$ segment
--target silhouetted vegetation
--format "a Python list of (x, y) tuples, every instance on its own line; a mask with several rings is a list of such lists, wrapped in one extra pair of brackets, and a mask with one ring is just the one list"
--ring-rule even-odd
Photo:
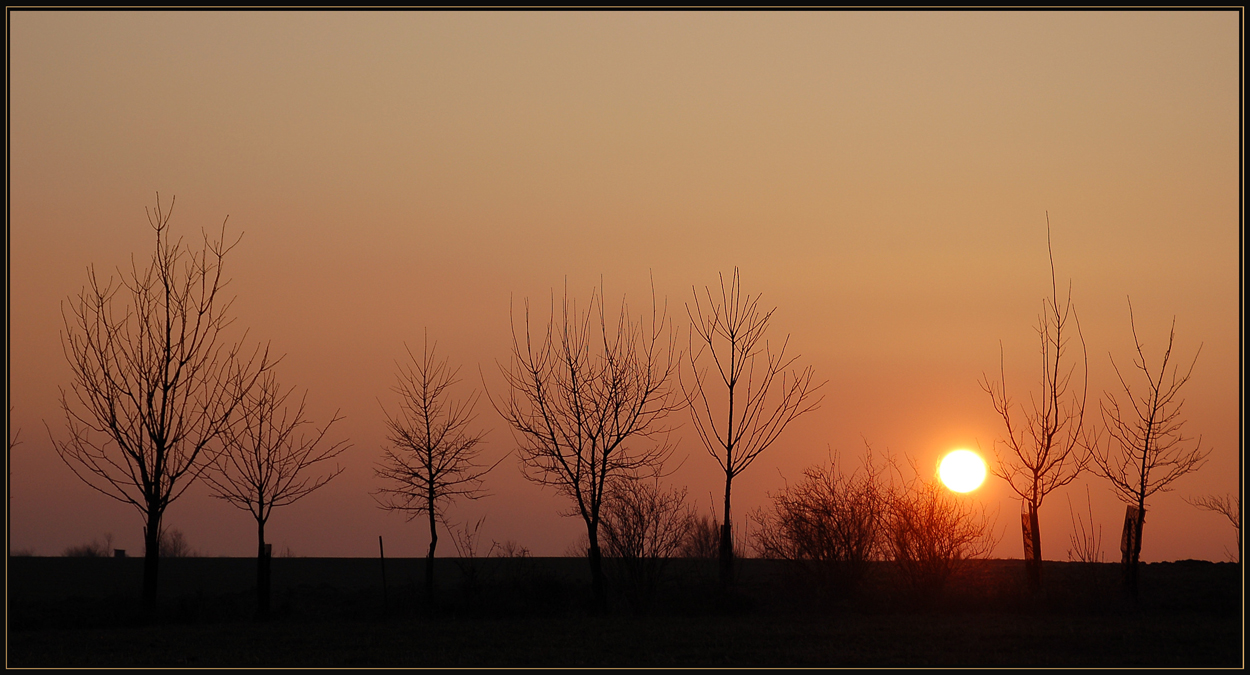
[(469, 432), (468, 426), (473, 420), (478, 394), (474, 392), (461, 402), (450, 398), (449, 388), (457, 383), (458, 368), (449, 370), (446, 358), (440, 361), (435, 358), (436, 345), (429, 345), (427, 334), (423, 357), (419, 360), (409, 351), (410, 363), (400, 368), (397, 385), (394, 389), (400, 396), (400, 412), (394, 416), (385, 412), (390, 446), (384, 449), (384, 456), (376, 471), (385, 483), (378, 491), (381, 508), (404, 513), (411, 520), (424, 514), (428, 520), (430, 543), (427, 551), (426, 578), (427, 600), (432, 601), (435, 587), (433, 562), (438, 541), (437, 524), (446, 521), (446, 507), (456, 498), (476, 499), (483, 497), (483, 477), (500, 462), (487, 466), (478, 463), (482, 433)]
[(994, 547), (993, 524), (983, 505), (978, 506), (971, 498), (948, 490), (935, 479), (923, 479), (918, 475), (901, 487), (891, 490), (885, 511), (884, 545), (889, 559), (894, 562), (902, 583), (906, 585), (915, 601), (923, 605), (931, 604), (954, 574), (960, 570), (968, 560), (986, 557)]
[(532, 335), (528, 299), (525, 303), (523, 340), (518, 337), (514, 318), (511, 365), (502, 371), (509, 387), (508, 398), (494, 405), (514, 431), (525, 476), (537, 484), (553, 487), (573, 502), (570, 514), (581, 517), (587, 530), (587, 555), (592, 577), (592, 591), (598, 605), (605, 608), (607, 600), (599, 538), (605, 498), (614, 479), (659, 475), (671, 451), (667, 436), (666, 417), (677, 408), (669, 383), (679, 359), (666, 315), (656, 304), (653, 291), (650, 327), (632, 316), (624, 299), (614, 328), (608, 328), (602, 292), (592, 294), (586, 311), (579, 311), (566, 289), (558, 318), (553, 305), (545, 333), (536, 338)]
[(270, 548), (265, 539), (265, 529), (274, 508), (291, 504), (323, 486), (344, 470), (340, 467), (325, 474), (313, 476), (308, 473), (316, 465), (336, 457), (349, 447), (345, 440), (327, 445), (323, 442), (330, 427), (341, 418), (336, 415), (320, 429), (304, 436), (301, 427), (312, 424), (305, 414), (306, 392), (296, 406), (287, 406), (287, 401), (294, 388), (283, 391), (271, 369), (253, 386), (249, 385), (236, 411), (237, 420), (222, 433), (223, 448), (203, 476), (217, 497), (251, 514), (257, 525), (257, 612), (261, 618), (268, 616), (270, 603)]
[(62, 555), (66, 557), (110, 557), (114, 554), (112, 545), (113, 537), (111, 533), (106, 535), (102, 541), (97, 539), (85, 544), (73, 545), (65, 549)]
[[(1047, 214), (1047, 240), (1053, 293), (1043, 301), (1043, 310), (1038, 319), (1037, 331), (1041, 345), (1041, 392), (1030, 396), (1031, 409), (1024, 410), (1022, 420), (1013, 414), (1011, 398), (1007, 394), (1005, 371), (1000, 342), (1000, 380), (993, 382), (983, 375), (981, 387), (990, 395), (994, 408), (1005, 424), (1006, 437), (995, 443), (996, 462), (990, 466), (991, 473), (1007, 482), (1011, 489), (1022, 501), (1022, 528), (1026, 563), (1032, 588), (1039, 589), (1042, 556), (1038, 512), (1046, 496), (1055, 490), (1072, 482), (1085, 469), (1088, 459), (1083, 431), (1088, 385), (1088, 360), (1078, 317), (1071, 301), (1071, 282), (1063, 307), (1058, 302), (1049, 221)], [(1081, 350), (1082, 377), (1079, 392), (1068, 393), (1076, 363), (1065, 367), (1064, 360), (1070, 333), (1064, 334), (1070, 320), (1074, 323)], [(999, 453), (999, 445), (1007, 447), (1008, 453)]]
[(1092, 507), (1087, 486), (1087, 504), (1088, 522), (1072, 509), (1070, 497), (1069, 502), (1070, 516), (1072, 520), (1073, 530), (1070, 540), (1071, 546), (1068, 551), (1068, 561), (1091, 563), (1103, 563), (1102, 542), (1102, 529), (1100, 525), (1095, 533)]
[(658, 480), (617, 478), (606, 496), (600, 528), (604, 553), (608, 560), (613, 579), (631, 604), (638, 608), (646, 608), (654, 597), (672, 558), (676, 557), (689, 539), (695, 515), (686, 502), (686, 489), (662, 489)]
[[(741, 294), (737, 267), (727, 288), (722, 274), (718, 301), (705, 286), (706, 306), (695, 288), (693, 310), (688, 303), (687, 312), (692, 323), (689, 356), (693, 382), (688, 386), (682, 380), (682, 387), (699, 439), (724, 472), (725, 484), (719, 550), (721, 584), (727, 587), (733, 580), (734, 543), (731, 510), (732, 479), (748, 468), (760, 454), (773, 444), (793, 419), (816, 408), (821, 401), (812, 397), (823, 384), (812, 385), (813, 372), (810, 366), (800, 371), (788, 371), (798, 356), (787, 357), (788, 335), (774, 354), (764, 336), (775, 308), (764, 312), (758, 308), (759, 297)], [(717, 373), (714, 377), (707, 376), (706, 360), (710, 359)]]
[(190, 545), (182, 531), (174, 528), (162, 528), (158, 538), (158, 550), (160, 558), (179, 558), (194, 557), (198, 554)]
[(1210, 495), (1203, 497), (1186, 499), (1187, 503), (1197, 508), (1219, 514), (1225, 517), (1234, 528), (1236, 536), (1236, 552), (1230, 552), (1226, 549), (1229, 560), (1233, 562), (1239, 562), (1241, 546), (1240, 529), (1240, 496), (1227, 494), (1222, 496)]
[(142, 595), (149, 607), (156, 602), (161, 520), (169, 504), (180, 497), (211, 461), (224, 432), (229, 431), (238, 407), (255, 381), (270, 368), (267, 349), (257, 348), (250, 357), (243, 356), (241, 344), (227, 341), (230, 301), (224, 298), (224, 259), (236, 243), (226, 243), (223, 236), (211, 241), (206, 233), (199, 252), (172, 238), (168, 226), (173, 210), (163, 211), (158, 197), (156, 207), (147, 214), (157, 242), (147, 267), (136, 265), (118, 281), (101, 282), (93, 267), (88, 270), (88, 284), (64, 313), (63, 349), (74, 375), (68, 392), (62, 388), (60, 400), (70, 438), (52, 441), (60, 458), (86, 484), (105, 495), (134, 506), (144, 517), (145, 558)]
[[(584, 560), (541, 558), (479, 558), (476, 595), (441, 593), (446, 603), (438, 615), (384, 613), (375, 559), (275, 559), (275, 616), (263, 625), (251, 620), (250, 559), (197, 558), (166, 561), (158, 626), (143, 622), (124, 598), (143, 564), (138, 560), (51, 558), (10, 560), (8, 663), (9, 667), (440, 667), (734, 666), (1019, 667), (1235, 667), (1241, 663), (1241, 577), (1239, 565), (1191, 561), (1143, 565), (1141, 604), (1133, 606), (1117, 595), (1115, 566), (1046, 561), (1047, 589), (1042, 598), (1018, 592), (1026, 582), (1019, 560), (968, 561), (926, 608), (891, 601), (895, 563), (875, 562), (866, 589), (874, 600), (849, 609), (810, 600), (810, 587), (784, 571), (785, 561), (740, 559), (737, 605), (720, 604), (717, 562), (673, 560), (674, 580), (642, 616), (627, 607), (604, 615), (585, 603), (589, 577)], [(423, 558), (388, 560), (393, 579), (419, 579)], [(441, 558), (440, 583), (454, 588), (462, 583), (453, 560)]]
[(842, 471), (835, 458), (830, 464), (808, 467), (798, 481), (771, 495), (773, 512), (758, 511), (754, 516), (756, 523), (756, 547), (762, 557), (796, 561), (801, 564), (805, 580), (824, 601), (838, 600), (858, 590), (872, 561), (881, 559), (885, 551), (886, 516), (891, 499), (890, 486), (886, 483), (868, 450), (862, 467), (848, 475)]
[(1184, 401), (1179, 397), (1180, 391), (1192, 374), (1201, 346), (1184, 375), (1180, 375), (1176, 365), (1168, 372), (1175, 335), (1175, 319), (1157, 373), (1150, 368), (1142, 342), (1136, 332), (1130, 301), (1129, 316), (1136, 349), (1133, 365), (1145, 378), (1145, 385), (1135, 396), (1132, 386), (1111, 358), (1123, 391), (1123, 399), (1108, 391), (1100, 405), (1107, 443), (1094, 445), (1093, 460), (1099, 474), (1109, 481), (1120, 499), (1130, 506), (1130, 531), (1124, 546), (1123, 561), (1127, 590), (1135, 596), (1138, 591), (1138, 571), (1147, 498), (1158, 492), (1170, 490), (1169, 485), (1186, 474), (1196, 471), (1205, 463), (1211, 449), (1202, 449), (1200, 436), (1196, 441), (1181, 434), (1185, 420), (1180, 416)]
[(923, 479), (913, 466), (914, 477), (905, 481), (896, 463), (887, 457), (890, 474), (875, 465), (869, 448), (861, 468), (846, 475), (836, 461), (807, 468), (801, 479), (772, 495), (774, 512), (757, 511), (756, 548), (763, 557), (799, 562), (803, 583), (824, 603), (857, 599), (873, 561), (891, 560), (893, 573), (890, 583), (912, 603), (930, 604), (966, 561), (987, 556), (994, 546), (992, 519), (969, 497), (951, 492), (934, 479)]

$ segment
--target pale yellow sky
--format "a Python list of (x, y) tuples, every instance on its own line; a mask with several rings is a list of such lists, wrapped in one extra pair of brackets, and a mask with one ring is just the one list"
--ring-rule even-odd
[[(684, 336), (690, 291), (739, 266), (745, 289), (777, 309), (772, 326), (828, 384), (822, 408), (799, 421), (734, 484), (735, 512), (744, 515), (833, 449), (857, 458), (865, 442), (929, 465), (956, 446), (988, 449), (1002, 432), (978, 378), (997, 367), (1001, 340), (1016, 399), (1037, 388), (1035, 320), (1049, 286), (1044, 224), (1049, 211), (1058, 277), (1070, 279), (1089, 353), (1091, 400), (1115, 384), (1107, 353), (1126, 364), (1131, 348), (1126, 298), (1131, 295), (1140, 333), (1155, 358), (1174, 315), (1180, 356), (1203, 349), (1187, 392), (1188, 431), (1214, 449), (1209, 465), (1153, 500), (1142, 552), (1145, 560), (1222, 559), (1235, 540), (1227, 522), (1185, 504), (1181, 497), (1239, 491), (1241, 339), (1240, 22), (1239, 12), (55, 12), (9, 11), (9, 331), (11, 424), (22, 432), (11, 461), (10, 547), (49, 555), (112, 531), (120, 548), (141, 549), (138, 513), (90, 491), (54, 456), (48, 436), (65, 433), (56, 395), (71, 375), (60, 348), (60, 302), (84, 286), (88, 264), (110, 271), (152, 247), (143, 207), (178, 196), (173, 226), (189, 237), (227, 222), (244, 239), (228, 261), (238, 327), (284, 354), (282, 381), (309, 389), (310, 409), (322, 419), (341, 408), (347, 471), (323, 490), (275, 514), (267, 531), (276, 548), (304, 555), (375, 555), (378, 534), (395, 555), (420, 555), (426, 543), (420, 527), (377, 509), (371, 497), (397, 361), (427, 328), (472, 385), (501, 392), (497, 364), (509, 356), (509, 303), (528, 297), (541, 306), (566, 282), (583, 299), (601, 278), (609, 296), (643, 308), (651, 275)], [(491, 497), (451, 509), (457, 523), (485, 516), (484, 539), (515, 540), (539, 555), (563, 555), (577, 538), (581, 522), (559, 516), (566, 503), (524, 480), (510, 458), (490, 476)], [(166, 519), (209, 555), (250, 555), (255, 541), (250, 518), (195, 488), (171, 506)], [(1066, 497), (1083, 507), (1088, 484), (1108, 557), (1116, 557), (1122, 511), (1104, 481), (1091, 477), (1051, 496), (1042, 513), (1043, 555), (1064, 560), (1072, 527)], [(724, 485), (687, 424), (673, 480), (706, 510)], [(975, 494), (999, 514), (1000, 556), (1021, 556), (1016, 504), (993, 478)], [(509, 452), (513, 440), (502, 419), (484, 403), (478, 412), (490, 456)]]

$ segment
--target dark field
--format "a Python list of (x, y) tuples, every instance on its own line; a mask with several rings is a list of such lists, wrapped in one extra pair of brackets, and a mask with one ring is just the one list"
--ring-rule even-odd
[(1242, 667), (1244, 660), (1242, 573), (1238, 564), (1189, 561), (1143, 565), (1139, 602), (1131, 602), (1120, 592), (1118, 564), (1046, 563), (1044, 589), (1035, 596), (1025, 591), (1022, 560), (972, 561), (940, 591), (926, 599), (904, 591), (888, 563), (876, 564), (859, 593), (823, 587), (801, 571), (782, 561), (743, 560), (735, 590), (727, 595), (716, 590), (714, 561), (674, 561), (654, 596), (613, 590), (608, 612), (591, 612), (588, 568), (584, 560), (561, 558), (438, 559), (439, 595), (434, 607), (418, 600), (423, 560), (387, 559), (385, 592), (378, 559), (274, 558), (274, 615), (267, 623), (254, 620), (254, 559), (196, 558), (162, 560), (159, 616), (145, 623), (138, 608), (142, 559), (17, 557), (8, 559), (8, 667), (484, 666), (553, 667), (594, 666), (1085, 666)]

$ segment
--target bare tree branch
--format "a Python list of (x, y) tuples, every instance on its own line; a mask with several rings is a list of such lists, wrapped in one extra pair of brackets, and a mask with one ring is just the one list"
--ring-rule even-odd
[(155, 250), (145, 267), (132, 257), (130, 271), (103, 283), (92, 266), (88, 270), (88, 285), (63, 310), (62, 348), (74, 374), (69, 390), (61, 389), (61, 405), (70, 437), (52, 442), (60, 458), (86, 484), (105, 495), (136, 507), (145, 519), (144, 599), (149, 608), (155, 603), (159, 536), (164, 510), (185, 491), (212, 461), (249, 387), (272, 366), (266, 346), (244, 355), (241, 342), (231, 343), (225, 338), (231, 301), (225, 298), (224, 258), (240, 240), (226, 243), (224, 221), (220, 237), (211, 241), (205, 232), (203, 247), (197, 251), (170, 237), (169, 226), (172, 210), (163, 211), (158, 194), (156, 207), (147, 214), (156, 238)]
[(1212, 495), (1196, 498), (1185, 498), (1186, 502), (1195, 507), (1222, 515), (1228, 520), (1235, 530), (1237, 545), (1237, 553), (1228, 552), (1229, 558), (1234, 562), (1239, 562), (1241, 549), (1240, 526), (1240, 497), (1229, 494), (1221, 496)]
[(447, 359), (438, 360), (435, 355), (437, 344), (430, 345), (427, 332), (423, 356), (419, 359), (408, 349), (409, 363), (400, 366), (394, 391), (400, 395), (399, 413), (392, 415), (384, 410), (390, 446), (384, 448), (384, 457), (375, 470), (384, 483), (374, 496), (382, 508), (406, 514), (409, 520), (424, 514), (428, 517), (430, 542), (427, 554), (426, 575), (427, 596), (432, 597), (434, 588), (433, 561), (438, 540), (437, 523), (446, 523), (446, 507), (457, 498), (477, 499), (483, 496), (483, 477), (504, 459), (488, 466), (479, 463), (483, 433), (469, 431), (478, 397), (474, 391), (464, 400), (450, 399), (450, 388), (457, 384), (458, 368), (449, 370)]
[[(1037, 515), (1046, 496), (1071, 482), (1086, 469), (1088, 462), (1084, 421), (1088, 387), (1088, 358), (1078, 316), (1071, 300), (1071, 282), (1063, 306), (1058, 301), (1049, 219), (1047, 214), (1047, 241), (1053, 294), (1044, 300), (1037, 327), (1040, 342), (1041, 370), (1041, 392), (1036, 395), (1030, 393), (1029, 408), (1017, 410), (1007, 392), (1003, 354), (1000, 343), (1000, 378), (996, 383), (983, 374), (980, 387), (990, 395), (995, 412), (1003, 419), (1006, 435), (994, 444), (996, 459), (990, 470), (996, 476), (1006, 481), (1013, 492), (1021, 499), (1025, 519), (1024, 532), (1030, 581), (1035, 588), (1039, 586), (1042, 555)], [(1064, 364), (1070, 336), (1069, 321), (1074, 324), (1081, 350), (1082, 377), (1079, 391), (1070, 390), (1077, 363)]]
[(246, 387), (235, 421), (223, 434), (224, 451), (217, 455), (210, 469), (202, 475), (217, 497), (252, 515), (257, 525), (258, 614), (263, 618), (268, 616), (270, 580), (269, 554), (265, 539), (265, 527), (274, 508), (291, 504), (323, 486), (342, 472), (341, 466), (326, 473), (310, 475), (309, 471), (316, 465), (334, 458), (351, 446), (344, 440), (327, 445), (323, 442), (330, 427), (342, 419), (336, 414), (322, 428), (307, 435), (297, 433), (306, 425), (312, 425), (305, 412), (307, 393), (294, 406), (288, 406), (287, 401), (294, 388), (283, 391), (271, 369), (252, 387), (241, 381), (235, 386)]
[(1123, 399), (1108, 391), (1099, 405), (1107, 441), (1105, 445), (1096, 442), (1092, 457), (1097, 472), (1109, 481), (1120, 499), (1137, 510), (1131, 547), (1125, 554), (1123, 561), (1130, 590), (1136, 595), (1136, 573), (1147, 501), (1155, 493), (1170, 490), (1169, 485), (1186, 474), (1197, 471), (1204, 463), (1212, 450), (1202, 448), (1200, 435), (1196, 440), (1182, 435), (1184, 420), (1181, 416), (1184, 401), (1179, 397), (1180, 391), (1192, 374), (1201, 344), (1184, 376), (1175, 364), (1168, 373), (1175, 338), (1175, 317), (1172, 322), (1168, 342), (1157, 371), (1149, 366), (1142, 343), (1136, 332), (1130, 300), (1129, 316), (1136, 349), (1133, 365), (1145, 378), (1146, 385), (1135, 395), (1132, 387), (1111, 356), (1111, 361), (1123, 390)]
[(650, 327), (632, 317), (624, 300), (614, 326), (608, 326), (601, 290), (592, 293), (586, 311), (579, 310), (566, 287), (559, 317), (555, 313), (553, 292), (551, 315), (545, 331), (536, 340), (531, 329), (529, 301), (524, 305), (524, 341), (518, 337), (515, 315), (513, 319), (513, 347), (510, 368), (500, 368), (509, 386), (508, 399), (493, 405), (509, 423), (518, 442), (523, 473), (530, 481), (554, 488), (574, 503), (569, 515), (579, 515), (586, 524), (589, 543), (588, 555), (597, 603), (606, 603), (598, 538), (604, 497), (613, 478), (659, 476), (672, 451), (666, 417), (680, 406), (670, 390), (670, 379), (680, 357), (665, 312), (657, 306), (653, 289)]
[[(759, 455), (771, 446), (793, 419), (817, 408), (822, 399), (814, 396), (824, 383), (812, 384), (813, 369), (809, 366), (800, 371), (789, 370), (798, 357), (787, 357), (788, 335), (774, 354), (764, 336), (775, 308), (764, 312), (758, 307), (759, 297), (741, 294), (737, 267), (728, 286), (721, 274), (719, 299), (706, 286), (703, 300), (695, 289), (693, 306), (686, 306), (691, 323), (689, 358), (692, 381), (688, 384), (679, 372), (680, 384), (698, 436), (725, 475), (724, 512), (720, 542), (721, 581), (727, 585), (732, 581), (733, 549), (730, 505), (732, 479), (750, 466)], [(715, 374), (708, 376), (708, 360)]]

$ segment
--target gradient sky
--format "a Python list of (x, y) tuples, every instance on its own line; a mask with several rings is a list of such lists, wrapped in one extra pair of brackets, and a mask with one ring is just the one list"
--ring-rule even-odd
[[(857, 461), (866, 442), (929, 468), (954, 447), (989, 450), (1003, 430), (978, 379), (997, 372), (1001, 340), (1010, 391), (1018, 401), (1038, 390), (1036, 319), (1049, 288), (1045, 216), (1049, 212), (1058, 278), (1071, 284), (1089, 354), (1091, 401), (1117, 384), (1107, 355), (1131, 362), (1128, 296), (1149, 356), (1157, 361), (1174, 316), (1181, 361), (1202, 350), (1186, 392), (1187, 431), (1213, 450), (1208, 464), (1149, 502), (1143, 560), (1223, 559), (1236, 542), (1228, 521), (1184, 503), (1182, 497), (1239, 492), (1241, 433), (1240, 12), (530, 12), (9, 12), (9, 421), (21, 441), (10, 457), (9, 547), (47, 556), (112, 532), (115, 547), (141, 552), (141, 516), (83, 485), (55, 455), (49, 436), (66, 437), (57, 394), (71, 379), (62, 350), (60, 303), (84, 287), (88, 264), (105, 273), (149, 254), (153, 242), (143, 208), (178, 197), (172, 226), (190, 239), (222, 225), (243, 240), (227, 260), (237, 327), (284, 355), (281, 381), (309, 391), (310, 412), (320, 422), (339, 409), (346, 419), (331, 433), (351, 440), (341, 477), (297, 504), (275, 511), (266, 532), (276, 551), (312, 556), (375, 556), (380, 534), (390, 556), (423, 555), (425, 526), (379, 509), (372, 498), (398, 360), (428, 334), (462, 371), (463, 386), (504, 394), (498, 366), (510, 356), (509, 305), (528, 297), (542, 308), (564, 284), (584, 300), (601, 279), (609, 299), (646, 306), (651, 276), (685, 342), (690, 294), (738, 266), (744, 289), (776, 309), (771, 328), (826, 383), (822, 408), (798, 420), (733, 486), (740, 518), (833, 451)], [(482, 542), (513, 540), (539, 555), (564, 555), (585, 532), (580, 519), (562, 517), (567, 501), (523, 479), (513, 456), (488, 476), (491, 496), (450, 509), (457, 525), (484, 518)], [(166, 522), (207, 555), (254, 555), (253, 520), (196, 486), (167, 510)], [(1044, 557), (1065, 560), (1072, 528), (1068, 499), (1084, 513), (1087, 487), (1107, 558), (1117, 559), (1123, 510), (1106, 482), (1091, 475), (1049, 496), (1041, 513)], [(706, 511), (724, 480), (683, 417), (677, 469), (669, 479)], [(998, 514), (998, 557), (1020, 557), (1019, 505), (993, 477), (973, 495)], [(484, 399), (477, 418), (491, 459), (513, 450), (512, 433)]]

